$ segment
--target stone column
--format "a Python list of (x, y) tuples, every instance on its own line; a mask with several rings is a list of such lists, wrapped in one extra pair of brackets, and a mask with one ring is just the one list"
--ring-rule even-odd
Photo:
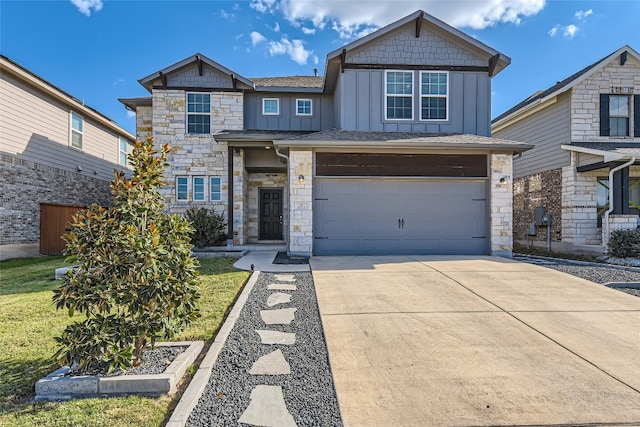
[(572, 153), (572, 164), (562, 168), (562, 237), (563, 243), (570, 243), (574, 245), (592, 245), (601, 243), (600, 237), (597, 232), (597, 177), (589, 173), (580, 173), (576, 172), (575, 155)]
[(244, 165), (244, 149), (233, 150), (233, 241), (234, 245), (241, 245), (245, 244), (245, 227), (246, 207), (245, 198), (247, 186), (246, 171)]
[[(313, 249), (313, 199), (312, 195), (313, 177), (313, 152), (309, 150), (307, 151), (291, 149), (289, 155), (289, 166), (288, 170), (289, 180), (289, 201), (290, 211), (288, 253), (292, 255), (305, 256), (311, 256)], [(300, 175), (304, 177), (301, 181)]]
[(500, 256), (511, 258), (513, 247), (513, 186), (512, 171), (513, 165), (511, 153), (506, 154), (492, 153), (490, 161), (490, 204), (491, 208), (490, 212), (491, 224), (491, 255)]

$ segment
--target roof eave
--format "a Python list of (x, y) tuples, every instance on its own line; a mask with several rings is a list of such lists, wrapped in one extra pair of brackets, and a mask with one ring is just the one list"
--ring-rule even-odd
[(306, 87), (290, 87), (278, 86), (256, 86), (255, 89), (256, 92), (273, 92), (296, 93), (312, 93), (317, 94), (324, 92), (322, 87), (315, 88), (317, 87), (310, 88)]
[(608, 151), (601, 150), (590, 148), (577, 146), (568, 144), (562, 144), (561, 148), (565, 150), (570, 151), (599, 156), (603, 157), (605, 163), (608, 162), (624, 160), (628, 160), (635, 156), (629, 154), (625, 154)]
[(328, 140), (298, 140), (286, 139), (273, 142), (279, 147), (292, 148), (346, 148), (369, 149), (381, 149), (428, 150), (447, 149), (470, 150), (497, 151), (509, 151), (515, 153), (520, 153), (533, 148), (533, 145), (521, 143), (509, 144), (496, 143), (494, 144), (472, 143), (450, 143), (442, 142), (438, 143), (418, 142), (409, 142), (377, 141)]

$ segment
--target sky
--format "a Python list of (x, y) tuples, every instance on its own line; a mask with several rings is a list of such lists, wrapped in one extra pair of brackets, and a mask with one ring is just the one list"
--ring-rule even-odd
[(588, 1), (564, 0), (257, 0), (184, 0), (0, 0), (0, 52), (21, 65), (111, 118), (124, 128), (135, 134), (135, 117), (116, 99), (150, 95), (137, 81), (198, 52), (247, 78), (295, 75), (313, 75), (315, 68), (324, 75), (326, 54), (374, 30), (421, 9), (510, 57), (512, 64), (492, 79), (492, 118), (539, 90), (546, 88), (626, 45), (640, 51), (640, 0), (610, 0)]

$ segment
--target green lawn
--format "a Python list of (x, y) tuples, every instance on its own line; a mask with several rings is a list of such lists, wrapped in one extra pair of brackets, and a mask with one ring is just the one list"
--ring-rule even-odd
[[(160, 426), (167, 415), (172, 398), (168, 397), (153, 398), (133, 397), (98, 399), (88, 399), (58, 403), (28, 403), (34, 397), (34, 385), (36, 381), (57, 368), (52, 356), (57, 348), (53, 336), (59, 335), (70, 320), (65, 309), (57, 312), (51, 301), (52, 289), (58, 284), (53, 278), (55, 269), (65, 265), (63, 257), (44, 257), (0, 262), (0, 357), (0, 426)], [(226, 313), (244, 284), (250, 273), (235, 271), (232, 266), (233, 259), (201, 259), (200, 278), (201, 296), (200, 307), (202, 316), (175, 340), (212, 339), (221, 325)]]

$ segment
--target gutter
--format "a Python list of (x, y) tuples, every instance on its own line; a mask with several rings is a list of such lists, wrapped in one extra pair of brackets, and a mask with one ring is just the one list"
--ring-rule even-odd
[(609, 242), (610, 238), (610, 232), (609, 217), (610, 213), (614, 210), (613, 201), (613, 193), (612, 189), (614, 188), (613, 181), (614, 177), (614, 173), (631, 165), (635, 163), (636, 157), (633, 155), (629, 161), (614, 168), (610, 169), (609, 176), (609, 208), (605, 211), (604, 215), (605, 225), (605, 238), (603, 242), (603, 246), (607, 246)]

